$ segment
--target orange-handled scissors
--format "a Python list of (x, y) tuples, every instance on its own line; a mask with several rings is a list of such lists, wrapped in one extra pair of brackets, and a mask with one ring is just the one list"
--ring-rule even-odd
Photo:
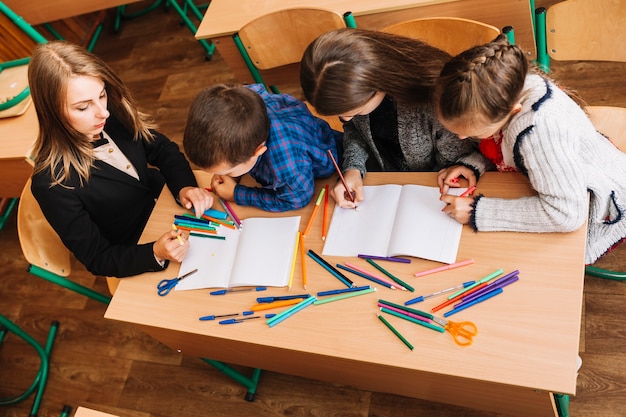
[(458, 345), (462, 346), (466, 346), (471, 345), (473, 341), (473, 337), (477, 335), (477, 328), (473, 322), (466, 321), (462, 322), (454, 322), (446, 320), (442, 318), (432, 316), (432, 320), (442, 326), (453, 336), (454, 340)]

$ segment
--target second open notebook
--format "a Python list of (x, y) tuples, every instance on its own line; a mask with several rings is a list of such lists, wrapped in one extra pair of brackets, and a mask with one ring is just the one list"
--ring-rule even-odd
[(220, 228), (220, 234), (227, 238), (223, 240), (190, 236), (191, 246), (180, 268), (180, 276), (198, 267), (198, 272), (180, 281), (175, 288), (181, 290), (208, 288), (225, 288), (241, 286), (267, 286), (282, 287), (288, 285), (300, 221), (300, 216), (274, 218), (251, 218), (245, 219), (241, 230), (234, 230), (224, 227)]
[[(364, 186), (365, 200), (359, 205), (358, 210), (335, 208), (322, 254), (330, 256), (355, 256), (362, 254), (381, 256), (410, 256), (452, 264), (456, 260), (462, 229), (462, 225), (442, 212), (444, 203), (440, 201), (439, 188), (416, 185), (405, 185), (389, 184), (378, 186)], [(449, 193), (458, 195), (465, 189), (451, 189)]]

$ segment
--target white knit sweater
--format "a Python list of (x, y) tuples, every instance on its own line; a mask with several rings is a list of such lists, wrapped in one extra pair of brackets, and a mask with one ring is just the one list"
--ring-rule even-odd
[(585, 263), (592, 264), (615, 243), (626, 236), (626, 156), (597, 131), (581, 108), (553, 83), (535, 74), (528, 74), (524, 89), (527, 94), (522, 111), (513, 117), (503, 131), (503, 144), (512, 147), (516, 167), (528, 177), (532, 186), (538, 192), (537, 196), (515, 199), (478, 197), (470, 224), (478, 231), (553, 232), (569, 232), (580, 228), (585, 222), (589, 206), (588, 235)]

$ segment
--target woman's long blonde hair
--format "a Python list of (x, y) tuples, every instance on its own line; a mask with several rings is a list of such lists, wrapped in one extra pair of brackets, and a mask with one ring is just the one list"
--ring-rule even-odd
[(154, 140), (150, 130), (153, 126), (148, 120), (148, 116), (138, 111), (130, 93), (116, 74), (98, 57), (78, 45), (63, 41), (53, 41), (45, 44), (39, 44), (34, 48), (28, 71), (28, 76), (31, 94), (39, 123), (39, 133), (34, 146), (33, 156), (35, 164), (35, 174), (50, 168), (51, 174), (51, 186), (61, 185), (68, 180), (72, 169), (77, 172), (82, 186), (88, 179), (94, 159), (92, 146), (85, 136), (72, 127), (69, 121), (67, 111), (67, 88), (70, 77), (77, 76), (90, 76), (103, 81), (108, 95), (108, 110), (127, 129), (132, 133), (135, 140)]

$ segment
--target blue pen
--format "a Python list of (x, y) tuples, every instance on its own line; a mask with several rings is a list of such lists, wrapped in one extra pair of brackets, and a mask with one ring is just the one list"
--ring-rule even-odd
[[(215, 315), (211, 315), (203, 316), (198, 319), (201, 321), (206, 321), (215, 320), (216, 318), (229, 317), (234, 316), (238, 316), (240, 313), (230, 313), (232, 314)], [(248, 316), (254, 314), (254, 311), (245, 311), (240, 314), (244, 316)]]
[(447, 317), (474, 305), (484, 301), (497, 295), (503, 292), (503, 288), (498, 288), (474, 300), (463, 306), (454, 309), (444, 313), (444, 317)]
[(453, 291), (461, 288), (465, 288), (475, 283), (475, 281), (468, 281), (453, 287), (438, 291), (432, 293), (424, 296), (420, 296), (409, 300), (403, 303), (405, 305), (409, 305), (420, 302), (438, 295)]
[(236, 289), (226, 289), (214, 291), (210, 292), (210, 295), (223, 295), (227, 293), (236, 292), (240, 292), (259, 291), (263, 291), (267, 289), (266, 287), (258, 287), (254, 288)]
[(311, 296), (310, 294), (302, 294), (300, 295), (278, 296), (264, 297), (260, 297), (256, 299), (258, 303), (268, 303), (276, 301), (302, 298), (303, 299), (307, 298)]
[(269, 318), (273, 317), (276, 315), (274, 314), (265, 314), (265, 316), (255, 316), (237, 319), (229, 319), (220, 321), (219, 324), (233, 324), (240, 323), (246, 320), (257, 319), (262, 317)]
[(317, 296), (323, 296), (339, 294), (358, 291), (369, 289), (371, 289), (369, 285), (365, 286), (355, 287), (350, 288), (333, 290), (319, 292), (318, 291)]
[(210, 225), (211, 221), (202, 218), (198, 218), (194, 217), (191, 215), (174, 215), (174, 218), (178, 220), (195, 223), (198, 223), (206, 225)]

